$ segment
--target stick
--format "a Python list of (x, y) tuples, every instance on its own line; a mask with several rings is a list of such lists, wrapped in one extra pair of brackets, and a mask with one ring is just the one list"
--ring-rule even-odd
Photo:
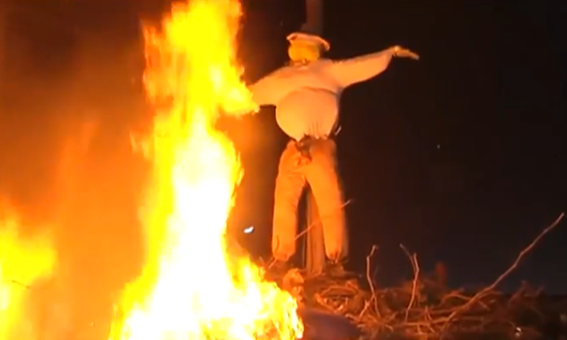
[[(313, 222), (305, 229), (297, 235), (295, 239), (297, 240), (311, 230), (315, 225), (321, 221), (324, 216), (319, 216), (319, 218)], [(352, 200), (349, 200), (347, 201), (341, 205), (340, 209), (344, 209), (346, 206), (352, 202)]]
[[(319, 216), (319, 218), (309, 225), (306, 229), (301, 232), (295, 237), (295, 241), (296, 241), (301, 237), (305, 235), (310, 230), (318, 223), (321, 221), (322, 217), (323, 216)], [(277, 261), (277, 259), (273, 258), (270, 262), (267, 268), (268, 270), (272, 268), (273, 266)], [(346, 206), (352, 202), (352, 200), (347, 201), (341, 205), (340, 209), (344, 209)], [(278, 247), (276, 244), (276, 251)]]
[(366, 258), (366, 278), (370, 287), (372, 296), (370, 300), (368, 301), (363, 309), (359, 315), (359, 318), (362, 317), (371, 304), (374, 304), (374, 308), (377, 315), (380, 319), (381, 315), (378, 306), (378, 302), (374, 285), (374, 282), (372, 278), (370, 269), (371, 267), (371, 259), (374, 254), (378, 249), (377, 245), (373, 245), (369, 254)]
[(466, 303), (452, 312), (447, 319), (445, 324), (442, 329), (443, 332), (449, 325), (452, 320), (459, 314), (465, 311), (481, 298), (489, 292), (495, 289), (512, 271), (516, 269), (523, 257), (532, 250), (539, 241), (549, 232), (559, 225), (564, 216), (564, 213), (561, 213), (557, 219), (540, 233), (528, 246), (521, 251), (512, 265), (502, 274), (489, 286), (483, 289), (475, 295)]
[(417, 292), (417, 288), (420, 270), (416, 254), (411, 254), (403, 244), (400, 244), (400, 248), (404, 251), (409, 258), (412, 265), (413, 272), (414, 276), (413, 281), (411, 297), (405, 312), (405, 316), (404, 320), (407, 322), (409, 315), (409, 313), (414, 304)]

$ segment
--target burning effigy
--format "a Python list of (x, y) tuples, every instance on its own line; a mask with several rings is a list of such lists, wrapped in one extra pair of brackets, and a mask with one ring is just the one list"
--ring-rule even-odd
[(170, 12), (158, 27), (144, 27), (146, 66), (144, 82), (148, 97), (155, 106), (153, 129), (149, 136), (134, 139), (135, 145), (152, 165), (152, 173), (140, 214), (145, 230), (145, 264), (141, 275), (126, 287), (119, 302), (110, 336), (111, 340), (206, 339), (225, 339), (242, 340), (269, 339), (292, 340), (302, 337), (303, 326), (297, 314), (297, 303), (291, 294), (264, 280), (262, 270), (245, 257), (230, 248), (226, 237), (226, 222), (234, 200), (234, 191), (242, 175), (238, 154), (229, 139), (214, 127), (220, 114), (238, 115), (255, 111), (257, 107), (241, 77), (242, 70), (236, 61), (236, 40), (242, 11), (238, 0), (194, 0), (174, 4)]

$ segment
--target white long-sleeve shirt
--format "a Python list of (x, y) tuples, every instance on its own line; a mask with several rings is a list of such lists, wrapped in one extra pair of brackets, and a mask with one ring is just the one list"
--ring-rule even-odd
[(307, 136), (318, 138), (328, 137), (338, 125), (340, 95), (344, 89), (353, 84), (365, 81), (383, 72), (388, 66), (395, 51), (391, 48), (379, 52), (339, 61), (335, 61), (328, 59), (321, 59), (304, 65), (283, 67), (266, 76), (250, 87), (255, 101), (259, 106), (270, 105), (276, 106), (276, 120), (281, 129), (290, 137), (298, 141)]

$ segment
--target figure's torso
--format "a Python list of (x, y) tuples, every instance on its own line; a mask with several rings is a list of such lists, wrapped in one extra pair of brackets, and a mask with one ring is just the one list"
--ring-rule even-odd
[(272, 75), (277, 82), (279, 95), (276, 104), (276, 118), (279, 126), (290, 137), (298, 140), (307, 135), (314, 137), (326, 137), (331, 134), (337, 123), (338, 119), (340, 95), (342, 90), (327, 71), (333, 61), (324, 59), (302, 66), (287, 66), (277, 71)]

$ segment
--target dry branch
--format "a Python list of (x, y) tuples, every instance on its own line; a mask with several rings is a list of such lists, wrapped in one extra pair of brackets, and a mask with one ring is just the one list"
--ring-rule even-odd
[[(295, 240), (296, 241), (307, 234), (307, 233), (319, 223), (321, 222), (322, 217), (320, 216), (302, 231), (296, 235)], [(270, 269), (274, 266), (278, 259), (272, 258), (266, 268), (269, 270)], [(352, 202), (352, 200), (348, 200), (342, 204), (339, 208), (341, 210), (343, 209)], [(277, 249), (279, 246), (279, 244), (276, 244), (275, 248)], [(325, 217), (327, 216), (322, 216)]]
[(418, 262), (416, 253), (411, 254), (404, 245), (400, 244), (400, 246), (406, 254), (410, 260), (412, 266), (414, 277), (412, 284), (412, 292), (411, 296), (410, 301), (406, 309), (405, 316), (405, 320), (407, 323), (408, 316), (410, 311), (414, 304), (417, 291), (417, 284), (418, 286), (420, 268)]
[(477, 301), (490, 292), (495, 290), (498, 285), (512, 272), (516, 269), (523, 257), (532, 250), (539, 241), (550, 231), (559, 225), (564, 216), (564, 213), (561, 213), (555, 221), (546, 228), (525, 248), (521, 251), (512, 265), (503, 273), (489, 286), (483, 289), (479, 292), (471, 299), (466, 303), (451, 313), (444, 328), (446, 328), (450, 323), (456, 316), (469, 308)]

